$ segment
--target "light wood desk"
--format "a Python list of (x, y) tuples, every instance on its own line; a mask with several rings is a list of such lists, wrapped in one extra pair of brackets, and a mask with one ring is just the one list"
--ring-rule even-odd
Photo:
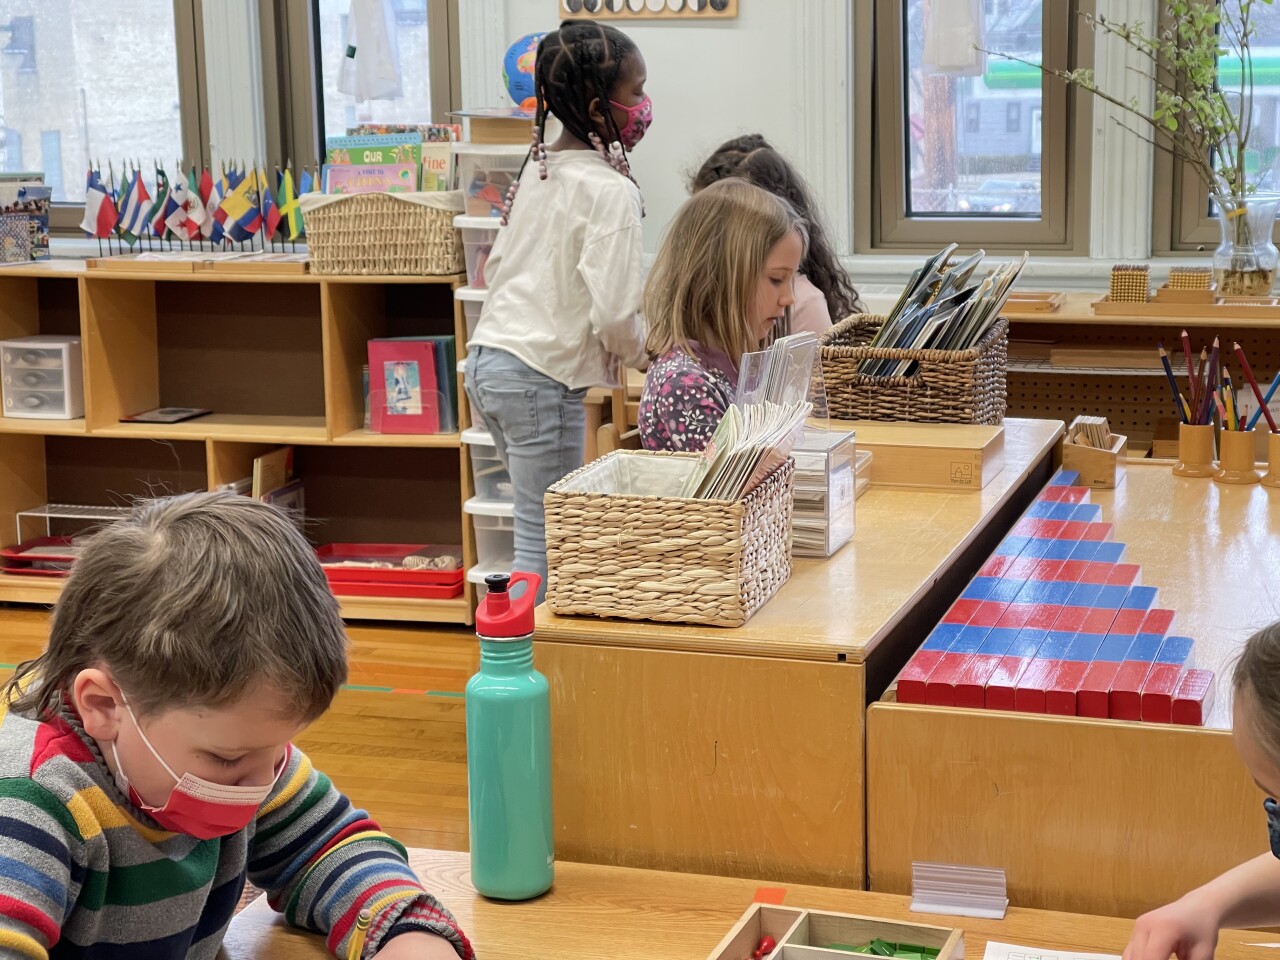
[[(411, 850), (411, 861), (430, 891), (444, 902), (470, 937), (480, 960), (526, 960), (531, 957), (565, 960), (705, 960), (755, 898), (757, 881), (564, 863), (557, 864), (555, 889), (542, 899), (524, 904), (497, 904), (479, 897), (470, 886), (466, 854)], [(787, 886), (784, 901), (787, 905), (963, 928), (966, 958), (980, 960), (987, 939), (1025, 945), (1119, 954), (1132, 928), (1128, 920), (1011, 908), (1003, 922), (911, 914), (905, 897), (805, 886)], [(288, 928), (261, 897), (234, 920), (223, 947), (226, 960), (322, 960), (326, 955), (321, 937)], [(1243, 944), (1277, 939), (1268, 934), (1224, 932), (1216, 953), (1217, 960), (1238, 960), (1259, 953)]]
[[(869, 708), (867, 726), (869, 877), (872, 889), (903, 893), (909, 889), (911, 860), (936, 860), (1003, 867), (1007, 872), (1011, 900), (1029, 905), (1134, 916), (1181, 893), (1268, 847), (1262, 798), (1239, 763), (1226, 730), (952, 709), (882, 702)], [(1221, 729), (1230, 725), (1230, 671), (1234, 657), (1248, 634), (1280, 617), (1274, 578), (1280, 567), (1280, 493), (1257, 486), (1232, 486), (1172, 477), (1170, 462), (1130, 462), (1126, 477), (1114, 491), (1092, 491), (1092, 499), (1115, 526), (1115, 539), (1128, 545), (1124, 559), (1142, 566), (1142, 583), (1160, 587), (1159, 605), (1175, 610), (1174, 632), (1196, 638), (1196, 664), (1217, 671), (1217, 700), (1209, 721)]]
[(827, 561), (797, 560), (791, 581), (745, 625), (736, 629), (560, 617), (538, 610), (536, 662), (552, 681), (556, 842), (562, 857), (583, 862), (860, 887), (865, 884), (863, 723), (868, 695), (877, 696), (1049, 476), (1061, 422), (1011, 420), (1006, 422), (1005, 469), (980, 492), (871, 488), (857, 503), (855, 540)]

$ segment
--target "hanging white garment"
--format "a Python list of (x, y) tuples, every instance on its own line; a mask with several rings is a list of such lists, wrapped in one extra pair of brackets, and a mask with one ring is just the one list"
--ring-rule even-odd
[(982, 0), (932, 0), (924, 27), (922, 66), (926, 74), (957, 76), (981, 76), (986, 72), (987, 56), (977, 48), (985, 47), (985, 29)]
[(359, 101), (398, 99), (403, 93), (395, 14), (390, 0), (351, 0), (345, 49), (338, 80), (338, 89)]

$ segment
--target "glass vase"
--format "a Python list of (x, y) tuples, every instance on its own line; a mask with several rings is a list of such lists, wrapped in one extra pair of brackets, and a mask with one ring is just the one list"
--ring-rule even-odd
[(1280, 202), (1280, 194), (1256, 194), (1245, 197), (1214, 197), (1222, 238), (1214, 253), (1213, 264), (1218, 297), (1264, 297), (1270, 295), (1280, 254), (1272, 240), (1272, 230)]

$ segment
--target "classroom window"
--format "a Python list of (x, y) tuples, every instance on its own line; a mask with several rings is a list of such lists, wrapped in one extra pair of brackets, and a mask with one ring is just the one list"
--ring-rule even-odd
[[(1249, 176), (1261, 192), (1280, 192), (1280, 8), (1272, 4), (1254, 3), (1251, 14), (1255, 32), (1250, 42), (1254, 79), (1254, 97), (1251, 114), (1252, 128), (1245, 158)], [(1155, 151), (1155, 197), (1153, 225), (1153, 249), (1159, 252), (1212, 248), (1220, 240), (1220, 230), (1214, 216), (1214, 207), (1206, 189), (1192, 170), (1162, 151)], [(1229, 50), (1219, 59), (1219, 78), (1225, 90), (1239, 89), (1240, 59)], [(1238, 9), (1238, 0), (1224, 0), (1224, 6)]]
[[(966, 245), (1082, 252), (1086, 249), (1088, 162), (1087, 138), (1070, 135), (1080, 122), (1081, 98), (1032, 65), (991, 57), (980, 76), (946, 76), (926, 66), (924, 53), (932, 0), (878, 0), (855, 6), (855, 63), (866, 64), (857, 82), (869, 89), (874, 108), (859, 111), (862, 176), (857, 187), (862, 209), (869, 211), (859, 242), (867, 249), (925, 248), (953, 241)], [(991, 0), (982, 5), (986, 48), (1059, 68), (1089, 65), (1076, 58), (1078, 0)]]

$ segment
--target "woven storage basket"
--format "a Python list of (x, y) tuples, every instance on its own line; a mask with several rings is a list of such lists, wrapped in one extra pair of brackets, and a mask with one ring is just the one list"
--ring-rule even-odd
[(794, 460), (780, 464), (740, 502), (637, 495), (565, 492), (582, 473), (616, 457), (687, 457), (692, 455), (617, 450), (552, 485), (545, 497), (546, 537), (549, 568), (547, 603), (552, 613), (735, 627), (743, 624), (790, 578)]
[[(830, 418), (845, 420), (883, 420), (988, 424), (1001, 424), (1006, 411), (1008, 323), (1001, 317), (976, 346), (966, 350), (897, 349), (866, 346), (886, 319), (880, 315), (854, 315), (837, 324), (821, 337), (823, 378)], [(908, 377), (874, 377), (857, 372), (860, 362), (867, 359), (918, 360), (916, 372)]]
[(414, 195), (429, 198), (425, 203), (404, 199), (404, 195), (380, 193), (357, 194), (335, 198), (309, 193), (302, 198), (317, 197), (318, 201), (301, 202), (312, 273), (340, 275), (448, 275), (464, 271), (464, 250), (459, 231), (453, 225), (453, 217), (464, 208), (461, 192)]

